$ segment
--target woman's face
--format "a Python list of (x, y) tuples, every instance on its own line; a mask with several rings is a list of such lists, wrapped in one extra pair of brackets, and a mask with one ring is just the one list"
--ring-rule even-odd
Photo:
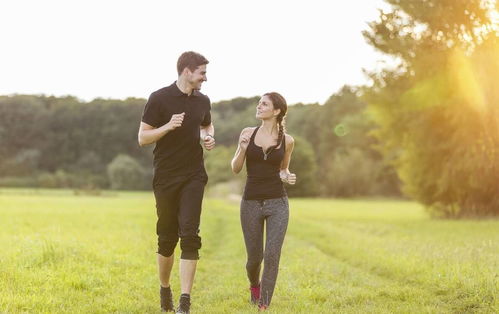
[(262, 96), (256, 108), (256, 118), (262, 120), (266, 120), (271, 119), (275, 117), (279, 114), (280, 110), (279, 109), (275, 110), (273, 105), (272, 102), (268, 96)]

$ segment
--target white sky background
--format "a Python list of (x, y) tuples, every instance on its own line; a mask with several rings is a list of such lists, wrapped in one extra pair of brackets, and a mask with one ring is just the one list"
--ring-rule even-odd
[(380, 57), (363, 39), (361, 31), (367, 29), (367, 23), (378, 17), (377, 7), (386, 7), (381, 0), (309, 0), (305, 1), (249, 0), (244, 1), (204, 0), (177, 1), (157, 0), (127, 1), (102, 0), (98, 1), (3, 0), (0, 4), (0, 35), (2, 46), (0, 50), (0, 95), (19, 94), (73, 95), (88, 101), (98, 97), (109, 98), (148, 97), (151, 92), (172, 83), (176, 78), (176, 60), (183, 51), (192, 50), (202, 53), (211, 62), (208, 66), (208, 81), (203, 84), (202, 91), (214, 102), (240, 96), (249, 97), (272, 91), (280, 92), (290, 104), (300, 102), (307, 103), (316, 102), (323, 103), (344, 84), (361, 84), (367, 82), (361, 68), (373, 69)]

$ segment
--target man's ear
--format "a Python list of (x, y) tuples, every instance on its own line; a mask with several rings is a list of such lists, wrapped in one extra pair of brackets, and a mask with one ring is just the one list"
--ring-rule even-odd
[(187, 67), (185, 67), (182, 72), (182, 75), (191, 75), (192, 73), (192, 71)]

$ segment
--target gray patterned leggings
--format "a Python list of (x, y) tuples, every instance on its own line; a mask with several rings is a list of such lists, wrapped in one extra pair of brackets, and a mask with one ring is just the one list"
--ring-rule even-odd
[[(269, 305), (271, 301), (277, 277), (281, 250), (287, 228), (289, 216), (289, 206), (287, 197), (285, 196), (280, 198), (264, 200), (242, 200), (240, 211), (241, 222), (247, 253), (247, 262), (246, 266), (248, 278), (252, 287), (258, 286), (262, 259), (264, 260), (264, 268), (261, 281), (261, 295), (260, 304)], [(266, 226), (266, 232), (265, 251), (263, 246), (264, 226), (264, 222)]]

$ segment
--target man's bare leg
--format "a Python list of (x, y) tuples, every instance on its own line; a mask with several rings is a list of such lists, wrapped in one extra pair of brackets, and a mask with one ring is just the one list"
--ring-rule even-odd
[(184, 294), (190, 294), (192, 289), (195, 273), (196, 272), (197, 260), (190, 260), (180, 259), (180, 273), (181, 293)]
[(170, 276), (174, 261), (174, 255), (172, 252), (172, 255), (168, 257), (163, 256), (160, 254), (157, 255), (158, 269), (160, 284), (161, 288), (160, 289), (160, 302), (162, 311), (174, 311), (173, 299), (171, 290), (170, 285)]
[(162, 287), (166, 288), (170, 286), (170, 277), (174, 262), (174, 254), (168, 257), (165, 257), (160, 254), (157, 254), (159, 277), (160, 283)]

